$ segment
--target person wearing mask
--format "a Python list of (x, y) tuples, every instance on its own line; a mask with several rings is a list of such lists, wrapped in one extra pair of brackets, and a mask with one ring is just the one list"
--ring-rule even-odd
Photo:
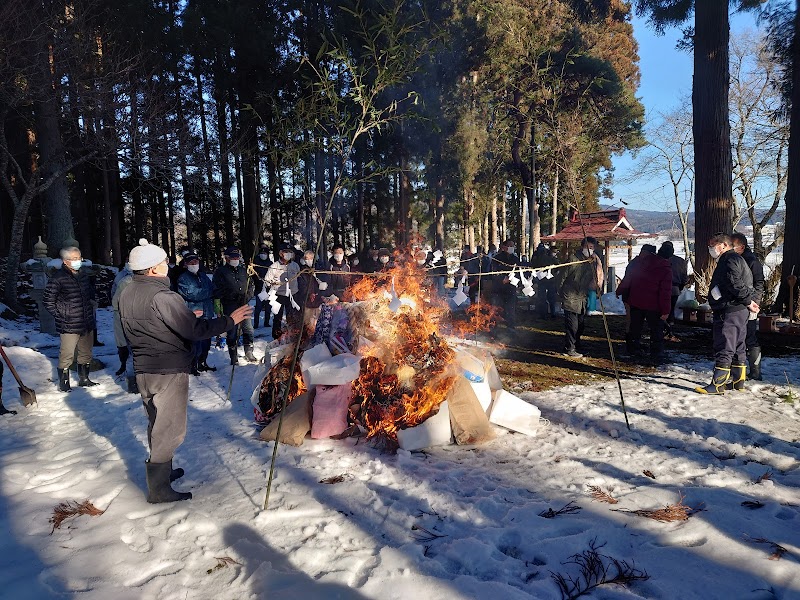
[(570, 262), (583, 261), (560, 269), (559, 297), (564, 313), (565, 336), (564, 355), (573, 358), (581, 358), (581, 338), (584, 328), (588, 291), (597, 288), (596, 260), (591, 260), (594, 256), (594, 245), (588, 238), (583, 240), (581, 247), (577, 249)]
[(389, 249), (385, 248), (380, 248), (378, 262), (379, 260), (379, 272), (388, 272), (393, 266), (391, 259), (391, 253)]
[[(214, 299), (219, 301), (219, 312), (229, 315), (238, 307), (248, 303), (253, 297), (254, 285), (247, 273), (247, 269), (242, 263), (240, 250), (236, 247), (232, 246), (226, 249), (224, 254), (226, 262), (215, 270), (212, 283)], [(253, 353), (254, 333), (252, 321), (248, 318), (241, 321), (238, 325), (227, 332), (227, 342), (231, 365), (238, 365), (238, 333), (241, 329), (246, 361), (251, 362), (259, 362)]]
[(366, 257), (363, 263), (363, 273), (375, 273), (380, 271), (381, 265), (379, 261), (379, 252), (378, 248), (371, 247), (368, 252)]
[(310, 269), (325, 270), (317, 264), (316, 257), (313, 250), (306, 250), (301, 261), (301, 268), (300, 273), (297, 279), (298, 288), (298, 292), (296, 296), (297, 303), (311, 309), (317, 308), (323, 303), (324, 297), (329, 296), (327, 278), (325, 275), (317, 275), (307, 270)]
[[(760, 306), (764, 296), (765, 286), (765, 277), (762, 263), (749, 247), (745, 235), (735, 231), (731, 237), (733, 245), (733, 250), (745, 260), (751, 272), (753, 282), (754, 294), (753, 300)], [(758, 337), (758, 314), (750, 312), (746, 328), (745, 344), (747, 360), (750, 368), (749, 379), (762, 381), (761, 368), (761, 361), (762, 357), (760, 343)]]
[(170, 483), (184, 475), (183, 469), (172, 469), (174, 454), (186, 436), (189, 383), (189, 372), (194, 355), (192, 342), (211, 338), (227, 330), (235, 329), (237, 324), (250, 317), (253, 308), (246, 305), (237, 308), (228, 316), (210, 319), (200, 319), (189, 309), (181, 296), (169, 289), (167, 256), (163, 249), (140, 239), (140, 245), (131, 251), (129, 261), (134, 280), (120, 293), (119, 310), (124, 333), (131, 346), (137, 383), (148, 420), (148, 443), (150, 454), (146, 463), (147, 501), (152, 504), (192, 499), (192, 493), (175, 491)]
[(130, 348), (124, 334), (121, 321), (119, 314), (118, 303), (119, 296), (124, 289), (132, 280), (132, 272), (127, 262), (116, 276), (111, 290), (112, 298), (112, 306), (114, 318), (113, 325), (115, 341), (117, 348), (120, 361), (120, 366), (115, 374), (116, 378), (126, 373), (127, 388), (129, 393), (138, 393), (138, 389), (132, 364), (128, 365), (128, 359), (130, 356)]
[(516, 324), (517, 287), (510, 283), (510, 272), (518, 263), (518, 259), (515, 253), (515, 247), (512, 240), (504, 240), (500, 246), (500, 250), (492, 259), (490, 268), (492, 272), (501, 272), (493, 277), (493, 288), (492, 292), (495, 305), (503, 310), (503, 318), (507, 327), (514, 329)]
[(674, 322), (674, 314), (678, 298), (681, 292), (686, 286), (688, 282), (688, 269), (686, 260), (674, 254), (674, 247), (671, 241), (666, 240), (658, 250), (658, 256), (668, 260), (670, 264), (672, 276), (671, 299), (671, 308), (669, 316), (666, 322), (666, 338), (670, 341), (680, 341), (675, 336), (672, 329)]
[(349, 265), (351, 274), (349, 283), (351, 286), (363, 279), (364, 267), (360, 257), (358, 253), (354, 253), (345, 259)]
[[(188, 254), (182, 259), (185, 269), (178, 279), (178, 292), (185, 301), (189, 309), (200, 319), (214, 319), (213, 285), (206, 272), (202, 269), (199, 257), (195, 254)], [(216, 371), (216, 368), (208, 365), (207, 360), (211, 344), (211, 338), (193, 342), (193, 356), (189, 373), (196, 376), (205, 371)]]
[(254, 294), (256, 298), (253, 323), (254, 329), (259, 328), (260, 313), (264, 311), (264, 327), (269, 327), (269, 319), (271, 312), (267, 304), (262, 301), (259, 295), (265, 288), (264, 280), (268, 270), (272, 262), (269, 258), (269, 252), (267, 246), (262, 244), (256, 257), (253, 263), (253, 268), (256, 274)]
[(59, 390), (65, 392), (71, 391), (69, 369), (75, 357), (75, 352), (77, 347), (77, 368), (79, 380), (78, 385), (83, 387), (96, 385), (89, 377), (96, 323), (93, 302), (95, 298), (95, 291), (87, 273), (80, 271), (83, 263), (80, 249), (74, 246), (64, 248), (59, 252), (63, 265), (50, 277), (43, 293), (43, 305), (54, 316), (57, 330), (60, 335), (60, 348), (58, 364), (59, 382)]
[(706, 386), (696, 388), (697, 393), (723, 395), (727, 389), (743, 390), (746, 377), (746, 361), (745, 343), (749, 314), (758, 314), (759, 308), (753, 283), (753, 275), (744, 258), (733, 250), (733, 241), (729, 235), (719, 232), (708, 241), (708, 251), (711, 258), (718, 260), (711, 279), (708, 300), (713, 312), (712, 334), (715, 364), (711, 382)]
[[(294, 249), (287, 244), (283, 244), (279, 250), (279, 259), (270, 266), (264, 283), (274, 289), (277, 295), (277, 300), (281, 305), (279, 311), (273, 315), (272, 336), (274, 340), (279, 339), (283, 333), (281, 326), (285, 314), (288, 328), (298, 327), (299, 323), (299, 313), (291, 304), (289, 293), (296, 298), (299, 292), (297, 275), (300, 271), (300, 267), (294, 260)], [(296, 301), (298, 305), (302, 299)], [(287, 294), (287, 282), (289, 290)]]
[[(539, 279), (537, 283), (538, 291), (538, 296), (536, 304), (540, 318), (554, 318), (556, 313), (557, 292), (556, 277)], [(534, 253), (531, 265), (534, 269), (551, 266), (557, 264), (557, 260), (549, 248), (541, 242)]]
[(668, 260), (656, 254), (654, 246), (649, 245), (651, 250), (642, 253), (630, 265), (617, 291), (617, 295), (623, 296), (630, 308), (630, 323), (629, 332), (626, 338), (629, 354), (637, 357), (642, 355), (641, 344), (643, 325), (646, 320), (650, 330), (650, 359), (654, 366), (659, 366), (663, 360), (663, 346), (664, 324), (668, 317), (672, 284), (672, 271)]
[(329, 278), (329, 284), (331, 293), (341, 300), (343, 299), (346, 291), (350, 284), (350, 267), (345, 259), (344, 250), (342, 246), (338, 245), (333, 248), (332, 255), (330, 261), (329, 270), (333, 272)]

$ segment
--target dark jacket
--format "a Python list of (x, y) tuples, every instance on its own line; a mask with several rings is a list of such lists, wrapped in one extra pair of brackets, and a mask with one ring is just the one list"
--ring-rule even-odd
[(637, 257), (635, 266), (632, 270), (633, 261), (626, 271), (626, 275), (617, 290), (617, 295), (624, 297), (631, 307), (650, 312), (656, 312), (660, 315), (668, 315), (671, 307), (672, 271), (668, 260), (653, 254), (646, 253)]
[[(492, 272), (507, 271), (511, 271), (518, 263), (518, 256), (502, 251), (496, 254), (492, 260), (490, 268)], [(517, 288), (509, 283), (504, 283), (504, 280), (510, 277), (510, 273), (492, 275), (493, 281), (493, 291), (496, 295), (507, 297), (517, 294)]]
[(763, 298), (765, 289), (765, 278), (763, 268), (763, 266), (758, 258), (749, 247), (746, 247), (742, 255), (741, 255), (750, 269), (753, 281), (753, 287), (755, 294), (753, 298), (757, 304), (760, 304)]
[(686, 260), (673, 254), (669, 259), (670, 266), (672, 271), (671, 296), (679, 296), (681, 292), (686, 285), (688, 280), (688, 270)]
[[(708, 301), (713, 311), (718, 312), (732, 312), (740, 310), (746, 310), (751, 301), (755, 299), (755, 291), (753, 287), (753, 275), (744, 258), (732, 250), (728, 250), (719, 257), (709, 286)], [(719, 299), (714, 299), (712, 294), (715, 288), (718, 288), (721, 295)]]
[(212, 283), (207, 274), (201, 269), (196, 275), (187, 270), (178, 277), (178, 292), (186, 302), (187, 307), (191, 310), (203, 310), (203, 318), (214, 318), (213, 288)]
[(69, 334), (83, 334), (95, 329), (96, 325), (94, 309), (92, 302), (95, 298), (95, 290), (88, 273), (81, 271), (74, 273), (65, 267), (61, 267), (52, 274), (43, 293), (43, 303), (47, 310), (54, 316), (58, 333)]
[(336, 263), (332, 258), (327, 269), (335, 273), (329, 275), (329, 285), (328, 292), (334, 294), (340, 299), (342, 299), (344, 292), (350, 285), (350, 267), (344, 260), (340, 263)]
[(246, 267), (241, 264), (235, 268), (225, 264), (218, 267), (213, 274), (213, 297), (220, 300), (225, 312), (229, 312), (236, 308), (249, 302), (254, 295), (254, 286), (253, 282), (249, 280)]
[(254, 290), (254, 294), (260, 293), (264, 288), (264, 282), (268, 270), (272, 263), (269, 259), (262, 259), (257, 255), (253, 261), (253, 267), (258, 277), (255, 281)]
[[(559, 298), (564, 311), (578, 313), (582, 313), (586, 310), (588, 292), (595, 287), (595, 265), (591, 262), (586, 262), (579, 264), (574, 264), (560, 269)], [(587, 260), (579, 250), (571, 257), (569, 262), (581, 260)]]
[(118, 306), (123, 330), (133, 352), (135, 373), (165, 374), (189, 372), (193, 354), (193, 342), (205, 340), (234, 328), (234, 321), (228, 316), (211, 319), (200, 319), (196, 317), (179, 294), (171, 291), (169, 278), (134, 275), (132, 281), (119, 295)]

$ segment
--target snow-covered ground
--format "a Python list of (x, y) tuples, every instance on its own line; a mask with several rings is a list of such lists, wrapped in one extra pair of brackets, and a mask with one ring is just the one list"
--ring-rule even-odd
[[(795, 382), (800, 374), (799, 358), (764, 361), (765, 382), (722, 397), (696, 395), (693, 386), (710, 378), (709, 363), (687, 359), (661, 372), (621, 383), (632, 429), (627, 431), (614, 382), (523, 395), (550, 421), (535, 438), (497, 429), (494, 441), (477, 447), (450, 446), (412, 453), (382, 454), (357, 441), (307, 440), (301, 448), (281, 446), (269, 510), (262, 510), (272, 445), (259, 440), (251, 422), (252, 365), (237, 368), (231, 403), (223, 402), (230, 372), (225, 351), (213, 350), (210, 362), (221, 369), (192, 380), (188, 435), (175, 460), (187, 473), (174, 487), (194, 492), (193, 501), (153, 506), (145, 502), (146, 421), (139, 397), (127, 394), (112, 377), (117, 365), (109, 310), (100, 310), (101, 338), (107, 346), (94, 349), (108, 367), (92, 376), (101, 385), (61, 395), (54, 387), (57, 338), (21, 330), (7, 321), (0, 322), (0, 339), (15, 344), (7, 350), (27, 385), (36, 389), (39, 404), (28, 411), (19, 405), (16, 385), (6, 369), (4, 404), (20, 412), (0, 420), (0, 597), (18, 600), (69, 597), (92, 599), (215, 599), (276, 598), (474, 599), (561, 598), (550, 573), (578, 576), (577, 566), (564, 563), (595, 541), (605, 555), (632, 562), (651, 577), (627, 587), (606, 586), (593, 593), (592, 598), (725, 599), (800, 598), (800, 415), (797, 404), (779, 398), (787, 391), (784, 370)], [(656, 509), (680, 500), (699, 510), (684, 522), (663, 523), (616, 510)], [(51, 533), (50, 518), (57, 503), (89, 499), (105, 514), (73, 518)], [(588, 486), (601, 486), (620, 501), (616, 506), (593, 501)], [(573, 502), (582, 508), (577, 512), (544, 519), (538, 514)], [(774, 548), (752, 541), (764, 538), (788, 550), (779, 560), (769, 560)], [(345, 474), (344, 482), (327, 486), (319, 480)], [(763, 504), (749, 509), (742, 502)]]

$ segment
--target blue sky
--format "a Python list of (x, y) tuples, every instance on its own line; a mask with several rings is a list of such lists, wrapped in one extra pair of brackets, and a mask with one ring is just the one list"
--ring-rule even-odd
[[(666, 112), (676, 107), (681, 96), (689, 95), (691, 91), (693, 67), (692, 54), (676, 49), (676, 43), (682, 36), (682, 28), (668, 29), (663, 36), (658, 36), (643, 18), (633, 17), (634, 33), (639, 45), (641, 81), (638, 95), (646, 108), (646, 119), (660, 111)], [(629, 154), (614, 158), (615, 174), (615, 183), (612, 187), (615, 199), (622, 198), (633, 209), (661, 211), (674, 210), (674, 202), (667, 187), (668, 180), (654, 180), (649, 178), (639, 178), (630, 183), (622, 183), (622, 179), (628, 179), (635, 170), (636, 160)], [(757, 28), (753, 14), (736, 14), (731, 17), (731, 32)], [(616, 201), (612, 203), (618, 206), (624, 206)]]

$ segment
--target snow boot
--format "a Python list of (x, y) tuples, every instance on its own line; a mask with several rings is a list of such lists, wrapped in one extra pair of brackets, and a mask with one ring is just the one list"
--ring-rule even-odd
[(761, 369), (761, 362), (762, 356), (760, 346), (750, 348), (747, 352), (747, 358), (750, 368), (750, 372), (747, 379), (760, 381), (762, 380)]
[(173, 482), (183, 477), (185, 473), (184, 469), (180, 468), (172, 468), (172, 461), (170, 461), (170, 482)]
[(128, 393), (134, 394), (138, 394), (139, 392), (138, 384), (135, 376), (128, 376), (127, 379), (127, 387)]
[(192, 498), (192, 492), (180, 492), (173, 490), (170, 484), (172, 480), (172, 461), (161, 463), (153, 463), (148, 461), (146, 464), (146, 476), (148, 491), (147, 503), (163, 503), (187, 500)]
[(256, 357), (253, 352), (253, 347), (251, 346), (245, 346), (245, 357), (247, 361), (252, 363), (256, 363), (259, 361)]
[(730, 382), (726, 385), (726, 389), (730, 389), (740, 391), (745, 391), (746, 369), (746, 365), (740, 364), (731, 364), (731, 377)]
[(59, 390), (63, 392), (67, 392), (71, 391), (70, 380), (70, 372), (69, 368), (59, 369)]
[(127, 366), (127, 361), (129, 357), (129, 350), (127, 346), (118, 347), (118, 354), (120, 361), (120, 365), (119, 369), (115, 373), (115, 377), (118, 377), (125, 373)]
[(90, 364), (83, 364), (77, 366), (78, 373), (79, 379), (78, 385), (82, 387), (89, 387), (97, 385), (97, 382), (90, 381), (89, 376)]
[(715, 365), (711, 383), (706, 386), (694, 388), (696, 392), (704, 394), (720, 395), (725, 394), (726, 386), (731, 380), (731, 367), (726, 365)]

